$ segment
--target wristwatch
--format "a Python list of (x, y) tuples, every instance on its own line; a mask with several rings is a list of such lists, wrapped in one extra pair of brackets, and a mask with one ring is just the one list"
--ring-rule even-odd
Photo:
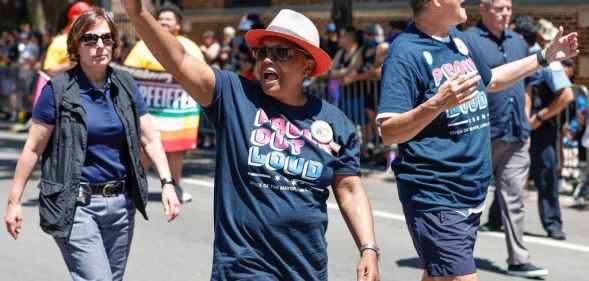
[(377, 253), (377, 257), (380, 257), (381, 252), (379, 247), (375, 244), (364, 244), (359, 248), (360, 256), (366, 250), (371, 250)]
[(538, 62), (542, 67), (546, 67), (549, 66), (549, 62), (547, 61), (545, 57), (544, 50), (541, 50), (536, 52), (536, 57)]
[(160, 178), (161, 184), (162, 189), (166, 184), (170, 184), (174, 186), (176, 186), (176, 181), (172, 178), (162, 178), (161, 180)]

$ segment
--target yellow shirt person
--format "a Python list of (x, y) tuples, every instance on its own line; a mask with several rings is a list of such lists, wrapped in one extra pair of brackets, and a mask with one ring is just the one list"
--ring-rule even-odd
[(48, 70), (53, 69), (62, 65), (68, 64), (69, 62), (67, 51), (67, 34), (63, 32), (63, 34), (56, 36), (48, 47), (45, 60), (43, 66), (43, 70)]
[[(154, 71), (163, 71), (165, 70), (161, 64), (157, 61), (153, 55), (149, 50), (143, 41), (139, 41), (133, 48), (123, 63), (127, 66), (151, 70)], [(188, 54), (192, 55), (200, 60), (204, 61), (203, 55), (200, 49), (194, 42), (187, 38), (183, 36), (178, 36), (176, 37)]]

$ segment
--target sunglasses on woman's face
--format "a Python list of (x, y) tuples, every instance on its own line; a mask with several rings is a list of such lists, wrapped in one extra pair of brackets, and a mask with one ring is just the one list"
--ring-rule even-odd
[(268, 57), (269, 57), (273, 60), (284, 62), (290, 60), (293, 56), (295, 51), (299, 51), (305, 55), (305, 57), (309, 57), (306, 51), (297, 48), (279, 47), (261, 47), (253, 49), (256, 60), (261, 61)]
[(93, 47), (97, 45), (99, 39), (101, 39), (103, 43), (104, 46), (110, 46), (114, 44), (114, 40), (112, 34), (113, 33), (105, 33), (100, 35), (91, 33), (87, 33), (82, 35), (80, 40), (84, 45), (88, 46)]

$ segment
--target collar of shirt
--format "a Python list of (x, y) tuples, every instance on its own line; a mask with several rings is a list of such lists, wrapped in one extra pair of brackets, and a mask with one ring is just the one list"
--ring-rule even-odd
[(79, 72), (81, 73), (80, 78), (80, 92), (81, 94), (85, 94), (93, 92), (97, 92), (102, 93), (104, 94), (109, 92), (111, 85), (111, 70), (112, 69), (108, 68), (106, 77), (107, 77), (102, 88), (96, 88), (90, 81), (83, 71)]
[(476, 26), (479, 30), (480, 34), (489, 38), (495, 42), (499, 45), (503, 42), (511, 38), (512, 34), (506, 30), (503, 30), (499, 38), (492, 33), (482, 22), (483, 21), (479, 21)]

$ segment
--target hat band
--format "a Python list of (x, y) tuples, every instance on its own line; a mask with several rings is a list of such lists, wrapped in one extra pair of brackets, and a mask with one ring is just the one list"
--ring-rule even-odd
[[(272, 25), (267, 28), (268, 31), (271, 31), (280, 33), (284, 33), (295, 37), (306, 42), (310, 43), (308, 40), (304, 38), (297, 33), (290, 29), (284, 27)], [(312, 44), (312, 43), (310, 44), (314, 45), (316, 44)]]

